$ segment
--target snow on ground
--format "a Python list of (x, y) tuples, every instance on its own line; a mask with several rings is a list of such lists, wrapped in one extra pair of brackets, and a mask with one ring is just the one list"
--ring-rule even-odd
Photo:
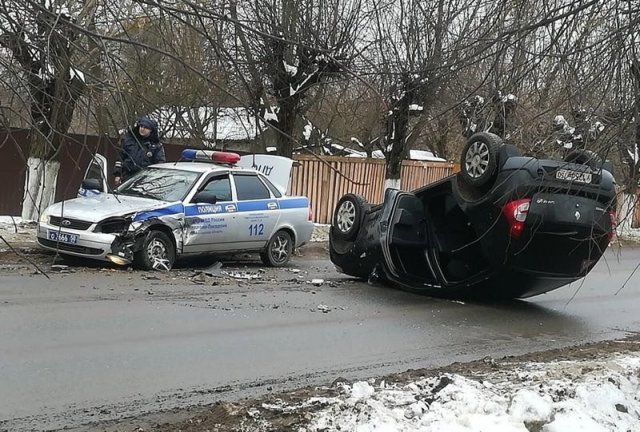
[[(357, 432), (437, 432), (569, 432), (640, 431), (640, 354), (631, 354), (617, 354), (597, 360), (559, 361), (548, 363), (525, 363), (513, 368), (500, 368), (472, 379), (453, 374), (446, 374), (399, 385), (382, 382), (357, 382), (351, 385), (342, 385), (342, 396), (328, 398), (312, 398), (296, 406), (278, 407), (284, 411), (298, 410), (313, 406), (323, 406), (313, 416), (309, 425), (298, 432), (352, 431)], [(277, 406), (264, 404), (263, 408), (274, 410)]]
[(36, 227), (36, 222), (32, 221), (22, 221), (21, 217), (0, 216), (0, 235), (5, 241), (0, 240), (0, 251), (7, 250), (7, 245), (5, 242), (12, 244), (21, 243), (21, 244), (28, 243), (35, 243)]

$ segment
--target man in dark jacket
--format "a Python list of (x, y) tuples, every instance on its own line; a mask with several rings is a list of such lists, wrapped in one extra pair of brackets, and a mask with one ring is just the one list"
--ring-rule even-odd
[(120, 161), (116, 162), (114, 170), (114, 181), (116, 186), (132, 175), (149, 165), (166, 161), (164, 149), (162, 143), (160, 143), (158, 135), (158, 125), (156, 121), (147, 116), (143, 116), (138, 119), (132, 128), (129, 128), (123, 139), (123, 146), (120, 153)]

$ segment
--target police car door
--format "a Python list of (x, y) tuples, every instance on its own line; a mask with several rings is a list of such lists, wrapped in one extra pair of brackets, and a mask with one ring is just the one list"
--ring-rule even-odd
[(107, 159), (102, 155), (97, 153), (91, 157), (89, 165), (85, 171), (85, 175), (78, 191), (78, 197), (85, 197), (107, 192), (108, 188), (107, 179), (108, 179), (107, 168)]
[(228, 173), (216, 173), (210, 175), (206, 178), (193, 196), (185, 206), (185, 221), (183, 253), (194, 253), (233, 250), (236, 245), (238, 228), (235, 220), (237, 205), (233, 200), (230, 177)]
[(280, 219), (280, 208), (278, 200), (271, 189), (261, 179), (260, 175), (255, 172), (248, 172), (234, 171), (233, 174), (238, 208), (237, 223), (239, 230), (239, 240), (243, 243), (241, 249), (255, 249), (265, 247)]

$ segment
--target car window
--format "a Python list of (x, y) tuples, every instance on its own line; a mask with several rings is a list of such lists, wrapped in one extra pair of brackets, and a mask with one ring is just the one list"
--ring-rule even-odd
[(245, 200), (268, 199), (272, 197), (269, 190), (259, 178), (255, 175), (239, 175), (235, 174), (234, 178), (238, 200)]
[(216, 196), (217, 201), (231, 201), (232, 199), (230, 180), (228, 175), (211, 178), (201, 190), (202, 191), (210, 193)]
[(182, 200), (191, 189), (198, 178), (201, 174), (196, 172), (159, 168), (148, 168), (137, 173), (121, 185), (115, 192), (121, 195), (135, 196), (166, 201), (177, 201)]
[(101, 181), (103, 180), (104, 174), (101, 163), (94, 159), (91, 163), (85, 176), (86, 179), (97, 179)]
[(277, 187), (276, 187), (270, 182), (268, 178), (264, 177), (263, 176), (262, 180), (267, 186), (271, 191), (276, 198), (281, 198), (282, 196), (282, 194)]

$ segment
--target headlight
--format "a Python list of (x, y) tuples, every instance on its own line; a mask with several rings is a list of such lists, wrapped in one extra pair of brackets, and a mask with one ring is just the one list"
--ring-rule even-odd
[(127, 218), (116, 217), (103, 220), (96, 226), (95, 232), (98, 232), (112, 234), (119, 234), (127, 230), (130, 222)]
[(49, 220), (49, 212), (47, 207), (41, 214), (39, 220), (40, 223), (48, 224)]

